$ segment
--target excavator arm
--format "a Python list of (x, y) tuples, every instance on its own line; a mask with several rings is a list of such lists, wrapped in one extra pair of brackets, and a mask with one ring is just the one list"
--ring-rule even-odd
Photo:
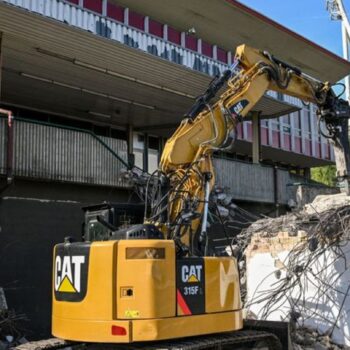
[[(198, 254), (199, 249), (203, 255), (207, 242), (206, 232), (209, 195), (215, 181), (212, 159), (212, 155), (215, 150), (223, 150), (230, 148), (235, 138), (236, 127), (249, 113), (267, 90), (272, 90), (296, 97), (303, 101), (313, 103), (318, 106), (319, 119), (325, 122), (328, 130), (326, 136), (333, 141), (339, 175), (347, 177), (349, 170), (349, 146), (347, 138), (347, 120), (350, 114), (348, 103), (337, 98), (328, 82), (323, 83), (303, 73), (299, 69), (277, 59), (268, 53), (251, 48), (242, 44), (237, 49), (233, 66), (219, 77), (214, 79), (204, 94), (198, 97), (195, 103), (178, 128), (165, 145), (160, 164), (160, 169), (163, 175), (168, 181), (170, 190), (166, 198), (167, 214), (165, 219), (153, 211), (150, 221), (158, 226), (168, 239), (174, 239), (184, 254)], [(226, 83), (226, 88), (219, 98), (213, 103), (215, 96)]]

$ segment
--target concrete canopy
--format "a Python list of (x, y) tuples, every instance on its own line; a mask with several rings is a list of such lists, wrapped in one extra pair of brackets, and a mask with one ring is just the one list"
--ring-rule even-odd
[(338, 56), (274, 21), (235, 0), (179, 0), (175, 1), (169, 0), (149, 0), (145, 1), (133, 0), (114, 0), (118, 3), (172, 26), (181, 31), (186, 31), (192, 27), (196, 28), (196, 36), (200, 38), (234, 52), (236, 46), (244, 43), (263, 50), (267, 50), (277, 57), (301, 69), (306, 73), (323, 81), (337, 82), (350, 73), (350, 63)]
[[(212, 77), (206, 75), (115, 42), (26, 11), (10, 6), (0, 2), (0, 30), (3, 34), (2, 41), (3, 66), (2, 83), (2, 102), (11, 105), (16, 105), (85, 120), (97, 122), (113, 126), (126, 126), (130, 124), (139, 130), (152, 130), (153, 134), (169, 135), (179, 123), (182, 117), (192, 104), (196, 96), (203, 92)], [(266, 97), (255, 107), (264, 116), (281, 115), (295, 111), (297, 107)]]

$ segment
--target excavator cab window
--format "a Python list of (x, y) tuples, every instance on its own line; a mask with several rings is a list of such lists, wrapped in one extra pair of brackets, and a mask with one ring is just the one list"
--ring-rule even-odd
[(91, 242), (96, 241), (103, 241), (111, 239), (114, 233), (121, 229), (125, 229), (143, 222), (144, 208), (144, 204), (122, 203), (103, 203), (101, 204), (88, 206), (82, 208), (85, 215), (82, 232), (83, 240)]

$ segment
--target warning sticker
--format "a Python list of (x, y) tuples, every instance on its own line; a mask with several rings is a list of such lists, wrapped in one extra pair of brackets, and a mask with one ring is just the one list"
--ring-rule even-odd
[(140, 316), (139, 311), (137, 310), (126, 310), (125, 313), (125, 317), (128, 318), (139, 318)]

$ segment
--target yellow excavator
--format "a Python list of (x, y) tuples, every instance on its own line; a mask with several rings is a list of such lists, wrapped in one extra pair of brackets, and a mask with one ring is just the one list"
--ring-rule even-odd
[[(111, 228), (104, 218), (99, 218), (100, 225), (109, 228), (109, 236), (97, 241), (72, 242), (68, 240), (55, 246), (53, 261), (53, 278), (52, 333), (57, 339), (21, 345), (18, 349), (58, 348), (79, 346), (83, 343), (86, 347), (136, 349), (186, 349), (191, 350), (249, 345), (264, 342), (271, 349), (282, 349), (277, 337), (271, 333), (243, 329), (243, 313), (240, 292), (238, 267), (234, 256), (219, 254), (209, 247), (207, 227), (209, 196), (215, 180), (212, 158), (213, 151), (229, 149), (234, 141), (236, 126), (245, 118), (267, 90), (277, 91), (317, 105), (321, 131), (333, 143), (339, 175), (347, 187), (349, 166), (349, 146), (347, 136), (347, 124), (350, 112), (348, 103), (336, 96), (329, 83), (316, 80), (268, 53), (241, 44), (237, 49), (232, 67), (214, 79), (204, 94), (198, 97), (195, 103), (178, 128), (165, 145), (158, 172), (154, 176), (158, 185), (156, 199), (150, 206), (143, 224), (120, 230)], [(224, 91), (216, 98), (220, 90)]]

